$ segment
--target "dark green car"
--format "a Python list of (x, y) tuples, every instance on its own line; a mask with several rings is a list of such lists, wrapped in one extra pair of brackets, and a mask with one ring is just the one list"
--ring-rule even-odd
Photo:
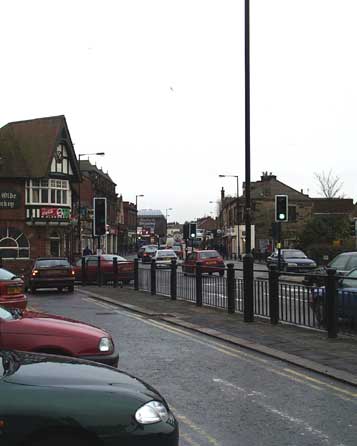
[(107, 366), (87, 361), (58, 356), (11, 351), (0, 351), (0, 446), (141, 446), (145, 445), (166, 446), (178, 446), (179, 439), (177, 422), (163, 397), (152, 387), (140, 380), (128, 374)]

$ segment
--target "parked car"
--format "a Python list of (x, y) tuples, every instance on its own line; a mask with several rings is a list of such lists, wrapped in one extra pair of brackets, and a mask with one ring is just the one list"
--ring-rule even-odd
[(158, 249), (153, 257), (155, 261), (157, 269), (158, 268), (170, 268), (173, 259), (177, 260), (177, 256), (175, 253), (173, 249)]
[(101, 362), (116, 367), (118, 364), (119, 356), (115, 349), (113, 341), (110, 335), (102, 329), (71, 319), (54, 315), (30, 311), (23, 311), (16, 309), (6, 309), (0, 306), (0, 349), (14, 349), (27, 351), (57, 354)]
[[(351, 327), (357, 328), (357, 268), (354, 268), (338, 280), (337, 291), (337, 317), (342, 320), (349, 322)], [(326, 323), (326, 290), (325, 286), (313, 288), (311, 291), (310, 305), (314, 312), (318, 322), (323, 325)]]
[(0, 384), (1, 444), (5, 446), (25, 445), (30, 446), (110, 446), (114, 445), (129, 446), (155, 445), (160, 446), (179, 446), (178, 424), (165, 399), (151, 386), (131, 375), (114, 368), (93, 362), (59, 356), (22, 352), (11, 350), (2, 350), (0, 354)]
[[(296, 272), (301, 273), (311, 271), (316, 269), (317, 265), (315, 261), (307, 257), (307, 256), (303, 251), (296, 249), (281, 249), (281, 256), (280, 269), (286, 272)], [(266, 261), (269, 269), (273, 265), (278, 265), (278, 253), (277, 251), (268, 256)]]
[(38, 288), (56, 288), (60, 291), (67, 287), (69, 292), (74, 292), (74, 270), (66, 257), (40, 257), (35, 260), (29, 281), (30, 290), (34, 294)]
[(353, 252), (345, 252), (337, 255), (326, 267), (322, 266), (317, 268), (308, 275), (304, 276), (304, 284), (310, 286), (320, 286), (324, 285), (326, 274), (327, 276), (326, 269), (328, 268), (332, 268), (336, 269), (336, 275), (343, 276), (353, 269), (357, 267), (357, 252), (355, 251)]
[(224, 261), (221, 255), (215, 250), (196, 250), (188, 254), (187, 258), (183, 261), (182, 269), (184, 273), (196, 273), (196, 263), (200, 262), (202, 266), (202, 272), (210, 274), (217, 272), (222, 276), (224, 275), (224, 270), (225, 266)]
[(158, 246), (156, 245), (146, 245), (142, 256), (142, 262), (145, 263), (150, 263), (158, 248)]
[(0, 268), (0, 305), (1, 305), (7, 308), (14, 308), (25, 309), (27, 305), (27, 298), (24, 292), (24, 282), (22, 279), (11, 272), (3, 268)]
[[(118, 255), (104, 254), (100, 256), (100, 269), (102, 276), (102, 282), (104, 283), (114, 280), (113, 259), (116, 258), (118, 267), (118, 280), (128, 285), (134, 278), (134, 262), (126, 259)], [(86, 280), (89, 282), (96, 282), (98, 279), (98, 256), (96, 255), (85, 256)], [(74, 266), (75, 280), (80, 282), (82, 279), (82, 259), (79, 259)]]

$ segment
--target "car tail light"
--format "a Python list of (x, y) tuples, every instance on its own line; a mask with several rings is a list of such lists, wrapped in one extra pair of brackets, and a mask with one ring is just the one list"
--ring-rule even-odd
[(69, 275), (70, 275), (74, 276), (75, 274), (75, 273), (74, 269), (71, 269)]
[(35, 276), (39, 274), (39, 271), (37, 270), (33, 270), (32, 272), (32, 276)]

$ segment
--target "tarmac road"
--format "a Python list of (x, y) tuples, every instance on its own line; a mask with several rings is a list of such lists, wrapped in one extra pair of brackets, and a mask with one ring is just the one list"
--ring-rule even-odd
[(98, 301), (92, 297), (77, 292), (73, 294), (40, 292), (33, 296), (29, 294), (29, 303), (35, 308), (82, 320), (102, 327), (111, 332), (120, 352), (120, 368), (147, 381), (161, 391), (172, 407), (180, 423), (181, 446), (239, 446), (293, 445), (306, 446), (316, 445), (355, 446), (357, 431), (356, 415), (357, 393), (356, 388), (294, 366), (182, 328), (173, 326), (155, 317), (129, 312), (112, 304)]

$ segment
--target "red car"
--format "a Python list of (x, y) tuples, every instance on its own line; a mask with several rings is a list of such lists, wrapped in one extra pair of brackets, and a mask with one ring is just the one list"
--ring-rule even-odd
[(118, 364), (119, 356), (115, 349), (113, 341), (110, 335), (99, 328), (71, 319), (53, 315), (15, 309), (6, 309), (0, 306), (0, 349), (12, 349), (35, 352), (64, 355), (99, 362), (116, 367)]
[(12, 308), (25, 309), (27, 305), (27, 298), (24, 293), (24, 283), (22, 279), (6, 269), (0, 268), (0, 305), (1, 305), (7, 308)]
[(188, 255), (185, 261), (183, 262), (182, 269), (184, 273), (195, 273), (196, 267), (196, 262), (201, 262), (202, 266), (202, 272), (205, 273), (211, 274), (215, 272), (218, 272), (220, 276), (224, 276), (224, 270), (225, 266), (224, 261), (220, 254), (215, 250), (197, 250), (188, 254)]
[[(129, 284), (134, 278), (134, 261), (129, 261), (122, 257), (117, 255), (103, 255), (100, 256), (100, 268), (102, 275), (102, 283), (104, 284), (109, 281), (114, 281), (113, 258), (117, 258), (118, 270), (118, 281), (121, 281), (125, 284)], [(89, 282), (96, 282), (98, 278), (98, 255), (90, 255), (85, 257), (86, 275), (86, 280)], [(74, 267), (75, 277), (76, 281), (82, 281), (82, 259), (79, 259)]]
[(172, 248), (179, 259), (183, 259), (183, 249), (181, 245), (173, 245)]

